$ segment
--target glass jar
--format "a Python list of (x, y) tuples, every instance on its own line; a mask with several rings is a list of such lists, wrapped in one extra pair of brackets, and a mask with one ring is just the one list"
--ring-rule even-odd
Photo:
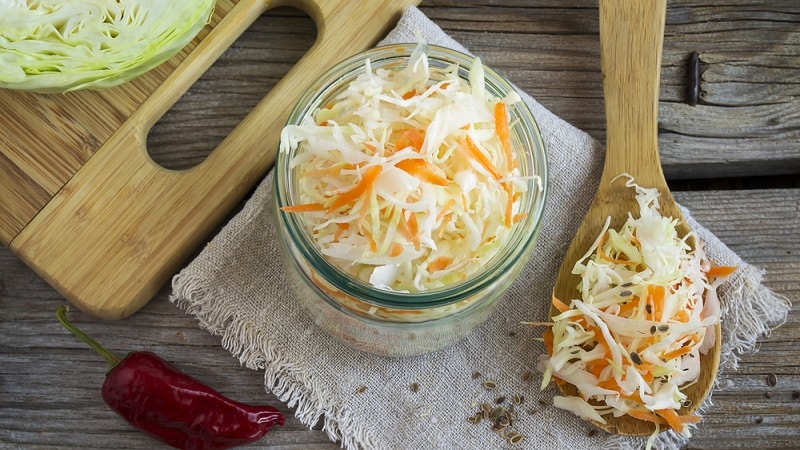
[[(492, 314), (501, 298), (528, 260), (538, 235), (546, 195), (547, 169), (543, 143), (537, 126), (524, 101), (508, 106), (510, 137), (526, 187), (520, 202), (524, 216), (514, 225), (508, 240), (489, 262), (464, 279), (439, 288), (411, 293), (377, 288), (349, 274), (322, 254), (307, 230), (301, 214), (283, 212), (281, 207), (297, 204), (298, 177), (290, 163), (296, 151), (277, 153), (274, 179), (274, 213), (283, 251), (288, 279), (296, 301), (303, 305), (316, 325), (351, 347), (382, 356), (412, 356), (431, 352), (460, 341), (472, 332)], [(417, 44), (400, 44), (376, 48), (346, 59), (329, 71), (298, 101), (286, 124), (299, 124), (342, 92), (365, 68), (365, 60), (369, 59), (373, 71), (380, 69), (395, 70), (406, 66)], [(468, 81), (474, 58), (453, 50), (430, 45), (426, 50), (432, 80), (436, 81), (437, 73), (455, 65), (460, 78)], [(484, 66), (486, 92), (501, 99), (515, 88), (489, 68)]]

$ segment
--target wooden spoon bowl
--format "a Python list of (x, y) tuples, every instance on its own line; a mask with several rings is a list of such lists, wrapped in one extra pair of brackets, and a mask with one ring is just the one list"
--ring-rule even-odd
[[(580, 278), (572, 273), (573, 265), (586, 252), (602, 230), (607, 218), (611, 217), (611, 228), (618, 229), (625, 223), (629, 212), (638, 213), (639, 207), (635, 199), (635, 191), (625, 186), (626, 179), (611, 180), (623, 173), (630, 174), (641, 187), (659, 189), (660, 212), (662, 216), (680, 219), (677, 229), (679, 235), (685, 236), (691, 232), (670, 192), (662, 171), (659, 157), (657, 124), (661, 58), (666, 10), (666, 0), (645, 1), (617, 0), (599, 0), (601, 59), (607, 128), (606, 157), (603, 172), (597, 192), (563, 260), (554, 289), (554, 295), (567, 303), (576, 296)], [(701, 357), (700, 377), (695, 384), (683, 390), (692, 402), (678, 413), (690, 414), (701, 404), (712, 388), (718, 367), (721, 337), (719, 325), (716, 325), (716, 346)], [(615, 418), (609, 414), (605, 416), (607, 424), (591, 421), (597, 426), (611, 433), (634, 436), (652, 434), (655, 424), (626, 416)], [(565, 395), (577, 395), (577, 389), (570, 384), (560, 388)], [(550, 312), (551, 318), (560, 312), (552, 308)], [(689, 244), (695, 246), (694, 240), (690, 237)]]

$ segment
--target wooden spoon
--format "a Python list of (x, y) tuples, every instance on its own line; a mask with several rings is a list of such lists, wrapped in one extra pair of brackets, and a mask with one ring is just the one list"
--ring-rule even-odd
[[(625, 179), (611, 180), (623, 173), (630, 174), (640, 186), (659, 189), (660, 212), (664, 216), (679, 219), (678, 232), (683, 237), (691, 231), (684, 221), (665, 180), (659, 160), (657, 123), (661, 57), (666, 10), (666, 0), (637, 1), (629, 0), (599, 0), (601, 59), (607, 128), (606, 159), (598, 190), (563, 260), (554, 289), (554, 295), (567, 303), (578, 294), (576, 287), (581, 279), (571, 273), (575, 263), (590, 247), (601, 231), (607, 218), (611, 217), (611, 228), (620, 229), (630, 211), (638, 215), (639, 207), (635, 200), (634, 190), (625, 186)], [(712, 388), (718, 366), (721, 340), (719, 324), (716, 326), (716, 346), (702, 357), (700, 375), (696, 384), (683, 390), (692, 402), (678, 414), (691, 414), (702, 402)], [(608, 432), (625, 435), (645, 435), (654, 432), (655, 424), (624, 416), (616, 418), (609, 414), (604, 417), (606, 424), (592, 422)], [(561, 388), (565, 395), (577, 395), (577, 390), (571, 384)], [(559, 312), (552, 308), (550, 318)]]

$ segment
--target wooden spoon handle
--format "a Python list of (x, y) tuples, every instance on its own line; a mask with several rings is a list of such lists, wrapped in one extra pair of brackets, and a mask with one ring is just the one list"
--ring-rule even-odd
[(632, 174), (640, 185), (661, 188), (666, 187), (658, 153), (658, 105), (662, 48), (666, 11), (666, 0), (599, 0), (601, 63), (603, 78), (607, 132), (607, 151), (601, 188), (609, 184), (610, 179), (624, 172)]

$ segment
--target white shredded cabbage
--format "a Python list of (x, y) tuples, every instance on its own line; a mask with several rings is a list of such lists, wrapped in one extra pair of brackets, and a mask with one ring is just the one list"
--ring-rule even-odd
[(501, 135), (509, 127), (496, 125), (497, 107), (508, 122), (506, 106), (521, 101), (513, 91), (504, 98), (494, 98), (486, 91), (483, 67), (478, 58), (469, 69), (469, 81), (459, 78), (458, 67), (430, 68), (424, 44), (419, 44), (404, 67), (394, 70), (375, 68), (367, 60), (363, 72), (329, 104), (323, 105), (301, 124), (286, 126), (281, 133), (280, 152), (296, 151), (290, 163), (299, 180), (295, 204), (284, 207), (282, 211), (301, 214), (322, 253), (350, 273), (378, 288), (404, 292), (417, 292), (438, 288), (462, 280), (481, 268), (504, 246), (521, 214), (520, 198), (527, 185), (520, 175), (516, 153), (501, 142)]
[[(563, 302), (553, 299), (563, 311), (552, 319), (550, 353), (538, 363), (544, 374), (542, 389), (552, 380), (573, 384), (579, 391), (579, 397), (556, 397), (555, 405), (581, 416), (604, 423), (599, 415), (611, 413), (615, 416), (629, 414), (650, 419), (658, 424), (667, 424), (666, 416), (682, 408), (687, 399), (681, 389), (696, 382), (700, 371), (700, 356), (714, 345), (714, 327), (721, 319), (716, 289), (722, 278), (711, 281), (709, 275), (712, 265), (707, 258), (699, 241), (693, 249), (676, 231), (677, 220), (660, 215), (657, 190), (640, 187), (628, 174), (622, 174), (627, 177), (626, 186), (635, 190), (640, 216), (629, 215), (621, 230), (609, 229), (610, 218), (589, 250), (574, 266), (573, 273), (582, 277), (577, 289), (580, 297)], [(673, 422), (671, 426), (679, 432), (689, 434), (688, 429)]]

